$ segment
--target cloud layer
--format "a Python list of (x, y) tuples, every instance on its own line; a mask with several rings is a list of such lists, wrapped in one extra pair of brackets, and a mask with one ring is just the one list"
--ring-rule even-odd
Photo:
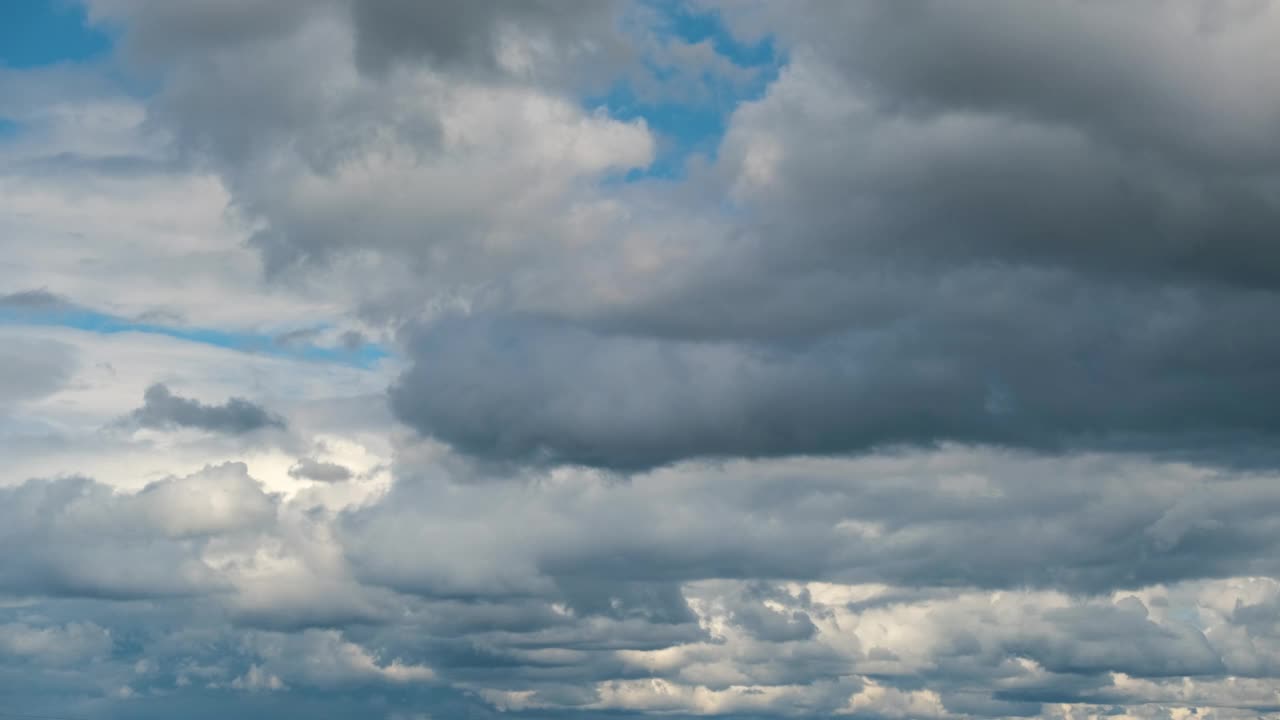
[(13, 713), (72, 718), (584, 718), (1239, 718), (1280, 717), (1279, 335), (1270, 328), (1280, 308), (1280, 75), (1280, 4), (1080, 1), (647, 2), (84, 0), (85, 21), (113, 37), (109, 54), (86, 62), (1, 71), (0, 150), (0, 522), (0, 689)]

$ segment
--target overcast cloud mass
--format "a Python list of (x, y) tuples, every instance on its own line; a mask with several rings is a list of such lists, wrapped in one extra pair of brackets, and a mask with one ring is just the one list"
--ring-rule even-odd
[(602, 718), (1280, 718), (1280, 29), (1280, 1), (594, 0), (30, 0), (0, 8), (0, 713), (82, 720)]

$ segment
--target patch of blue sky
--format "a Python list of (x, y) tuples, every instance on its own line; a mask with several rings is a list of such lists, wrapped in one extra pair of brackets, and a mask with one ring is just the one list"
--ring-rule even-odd
[(646, 168), (632, 170), (625, 175), (625, 180), (636, 180), (646, 177), (679, 178), (684, 175), (687, 161), (696, 154), (713, 160), (726, 128), (729, 111), (716, 107), (703, 107), (673, 103), (653, 104), (636, 100), (629, 87), (619, 86), (598, 104), (604, 105), (612, 116), (623, 120), (644, 119), (648, 128), (657, 136), (657, 146), (653, 162)]
[(755, 44), (746, 44), (732, 34), (717, 11), (695, 8), (686, 3), (675, 0), (651, 0), (648, 5), (656, 10), (664, 22), (660, 29), (687, 42), (693, 43), (709, 40), (718, 53), (741, 67), (756, 67), (776, 65), (779, 56), (771, 38), (765, 37)]
[(657, 19), (654, 30), (660, 41), (669, 39), (691, 44), (707, 42), (720, 57), (745, 72), (738, 77), (717, 76), (714, 72), (700, 70), (694, 80), (700, 87), (693, 98), (661, 92), (661, 83), (665, 81), (687, 83), (690, 78), (680, 78), (681, 69), (666, 58), (647, 57), (643, 62), (645, 69), (658, 84), (659, 92), (639, 92), (633, 77), (621, 77), (604, 94), (583, 98), (588, 108), (604, 107), (613, 117), (624, 120), (643, 119), (659, 140), (655, 161), (643, 171), (633, 170), (622, 179), (630, 181), (646, 178), (679, 178), (684, 176), (688, 160), (696, 154), (713, 161), (732, 114), (742, 102), (758, 99), (775, 78), (783, 60), (772, 39), (765, 37), (750, 45), (733, 36), (717, 12), (697, 9), (673, 0), (653, 0), (647, 4)]
[(0, 142), (17, 136), (21, 129), (21, 125), (13, 120), (0, 116)]
[(356, 348), (334, 347), (307, 343), (285, 344), (278, 342), (276, 336), (257, 333), (227, 331), (207, 328), (168, 325), (134, 320), (75, 306), (46, 308), (0, 308), (0, 324), (63, 327), (106, 335), (129, 333), (150, 334), (247, 353), (325, 363), (331, 363), (368, 369), (389, 356), (388, 350), (376, 344), (366, 343)]
[(96, 59), (108, 53), (114, 43), (110, 35), (88, 24), (84, 7), (75, 0), (2, 0), (0, 4), (0, 65), (21, 69), (37, 67), (64, 62), (78, 62)]

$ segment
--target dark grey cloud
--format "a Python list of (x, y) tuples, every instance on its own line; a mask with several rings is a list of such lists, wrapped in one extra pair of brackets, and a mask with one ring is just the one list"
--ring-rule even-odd
[[(766, 600), (786, 606), (795, 601), (792, 597), (765, 583), (759, 583), (754, 586), (745, 587), (741, 597), (735, 598), (728, 603), (732, 608), (729, 616), (732, 622), (763, 642), (780, 643), (808, 640), (816, 634), (817, 629), (805, 609), (776, 609), (765, 604)], [(806, 604), (811, 605), (811, 598)]]
[(155, 0), (87, 0), (91, 20), (123, 32), (121, 39), (128, 51), (144, 61), (164, 60), (186, 53), (220, 51), (270, 40), (273, 36), (291, 29), (302, 19), (333, 6), (329, 1), (291, 0), (265, 4), (244, 0), (196, 0), (181, 7)]
[(194, 399), (174, 395), (166, 385), (158, 383), (148, 387), (144, 394), (144, 404), (129, 415), (129, 420), (142, 427), (159, 429), (190, 428), (235, 435), (273, 428), (285, 429), (285, 421), (281, 417), (246, 399), (234, 397), (219, 405), (206, 404)]
[(670, 340), (597, 332), (556, 322), (473, 318), (434, 325), (410, 342), (418, 361), (391, 390), (393, 407), (402, 421), (474, 455), (518, 461), (567, 462), (626, 469), (651, 466), (695, 456), (749, 456), (854, 452), (902, 444), (927, 445), (943, 441), (999, 444), (1056, 451), (1078, 448), (1123, 448), (1218, 455), (1219, 460), (1257, 461), (1280, 428), (1280, 417), (1265, 399), (1280, 389), (1280, 342), (1261, 329), (1276, 305), (1269, 295), (1175, 290), (1149, 292), (1080, 284), (1073, 275), (984, 270), (954, 275), (932, 288), (921, 277), (909, 312), (877, 328), (844, 331), (816, 339), (784, 343)]
[(19, 310), (49, 310), (62, 309), (69, 306), (69, 302), (64, 298), (43, 288), (19, 291), (0, 295), (0, 308)]
[(343, 348), (352, 351), (358, 350), (370, 342), (365, 334), (356, 330), (346, 330), (339, 337), (339, 342)]
[[(818, 51), (843, 73), (865, 83), (874, 94), (907, 114), (991, 112), (1078, 128), (1085, 133), (1152, 150), (1178, 161), (1237, 163), (1264, 169), (1278, 159), (1268, 131), (1280, 113), (1276, 79), (1262, 74), (1249, 84), (1232, 83), (1231, 76), (1251, 61), (1264, 61), (1276, 52), (1261, 42), (1262, 27), (1275, 19), (1266, 2), (1210, 5), (1179, 0), (1159, 9), (1131, 0), (1105, 4), (1061, 3), (1035, 8), (1010, 0), (985, 0), (964, 9), (931, 0), (903, 2), (877, 0), (838, 8), (810, 6), (811, 12), (784, 13), (765, 7), (770, 25), (782, 38)], [(1194, 60), (1182, 52), (1189, 43), (1204, 53)]]
[(323, 332), (323, 328), (309, 327), (311, 328), (302, 328), (288, 331), (278, 334), (272, 338), (273, 343), (279, 346), (287, 347), (299, 345), (304, 345), (312, 342)]
[(609, 579), (602, 581), (592, 577), (575, 577), (567, 575), (557, 580), (559, 591), (569, 609), (581, 616), (605, 616), (620, 620), (632, 618), (656, 625), (676, 625), (696, 622), (696, 616), (689, 607), (678, 585), (674, 583), (628, 582)]
[[(735, 201), (733, 214), (682, 230), (687, 247), (652, 275), (652, 289), (623, 283), (610, 303), (527, 312), (518, 302), (427, 326), (408, 335), (414, 363), (391, 392), (398, 416), (421, 431), (480, 457), (633, 469), (694, 457), (843, 453), (951, 441), (1053, 450), (1121, 448), (1213, 454), (1220, 461), (1256, 462), (1273, 445), (1280, 421), (1267, 399), (1277, 392), (1277, 344), (1263, 328), (1280, 307), (1280, 254), (1271, 238), (1280, 220), (1280, 160), (1271, 137), (1280, 109), (1268, 77), (1244, 87), (1275, 54), (1254, 33), (1278, 21), (1268, 10), (1221, 15), (1175, 2), (1156, 13), (1139, 3), (1033, 5), (993, 1), (962, 9), (931, 2), (808, 5), (809, 12), (724, 8), (774, 30), (793, 58), (764, 97), (735, 111), (715, 166), (697, 178)], [(1212, 61), (1191, 64), (1185, 47), (1199, 47)]]
[(398, 0), (379, 0), (375, 2), (352, 2), (350, 9), (355, 30), (357, 60), (363, 69), (381, 73), (399, 61), (418, 61), (470, 71), (503, 71), (503, 53), (525, 54), (537, 67), (507, 67), (504, 71), (519, 74), (555, 72), (560, 63), (573, 62), (577, 67), (574, 72), (598, 71), (601, 60), (621, 61), (626, 49), (620, 28), (622, 3), (611, 0), (570, 0), (561, 3), (554, 0), (483, 0), (462, 4), (437, 4)]
[(344, 482), (351, 479), (354, 475), (350, 469), (342, 465), (304, 457), (299, 459), (294, 465), (289, 468), (288, 473), (291, 477), (328, 483)]

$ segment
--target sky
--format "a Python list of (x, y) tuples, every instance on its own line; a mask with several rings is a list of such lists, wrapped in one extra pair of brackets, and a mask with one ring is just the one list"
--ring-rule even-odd
[(1280, 42), (1280, 1), (824, 0), (23, 0), (0, 8), (0, 716), (85, 720), (207, 719), (466, 720), (1119, 718), (1150, 720), (1280, 718)]

